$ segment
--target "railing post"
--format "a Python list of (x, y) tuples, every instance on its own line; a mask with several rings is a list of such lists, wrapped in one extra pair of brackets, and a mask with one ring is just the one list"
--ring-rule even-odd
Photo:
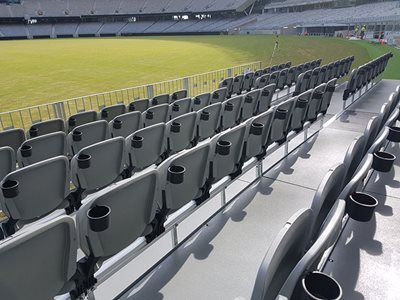
[(232, 77), (232, 68), (228, 68), (227, 71), (227, 77)]
[(190, 95), (189, 80), (189, 79), (190, 78), (186, 77), (184, 78), (183, 79), (183, 85), (184, 89), (186, 89), (188, 93), (188, 95)]
[(66, 116), (64, 108), (63, 102), (58, 102), (53, 104), (53, 109), (57, 118), (62, 118), (60, 119), (66, 120)]
[(154, 97), (154, 89), (153, 85), (147, 85), (146, 89), (147, 93), (147, 98), (151, 99), (152, 98)]

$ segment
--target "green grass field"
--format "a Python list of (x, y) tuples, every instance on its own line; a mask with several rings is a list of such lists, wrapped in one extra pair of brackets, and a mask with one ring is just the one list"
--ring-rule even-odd
[[(275, 36), (186, 36), (180, 37), (97, 38), (17, 41), (0, 41), (0, 112), (41, 104), (94, 93), (151, 83), (218, 69), (245, 63), (261, 60), (265, 66), (269, 64), (275, 40)], [(321, 57), (324, 63), (350, 55), (356, 55), (355, 65), (359, 65), (389, 50), (395, 53), (385, 74), (386, 78), (400, 79), (400, 60), (399, 51), (388, 46), (372, 45), (367, 42), (318, 37), (279, 36), (280, 48), (272, 61), (273, 64), (291, 60), (294, 64)]]

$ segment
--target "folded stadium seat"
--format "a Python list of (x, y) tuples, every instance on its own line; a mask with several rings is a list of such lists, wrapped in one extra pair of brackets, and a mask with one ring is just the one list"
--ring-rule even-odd
[(347, 64), (345, 66), (345, 75), (347, 75), (350, 71), (352, 64), (352, 63), (354, 60), (354, 56), (351, 56), (347, 58)]
[(170, 108), (169, 104), (162, 104), (154, 106), (153, 106), (149, 108), (144, 112), (142, 113), (143, 127), (147, 127), (156, 124), (160, 123), (164, 123), (168, 121), (170, 116)]
[(343, 94), (343, 100), (346, 101), (350, 96), (355, 94), (357, 90), (356, 83), (357, 79), (358, 69), (353, 69), (347, 82), (346, 87)]
[(175, 92), (171, 94), (170, 99), (170, 103), (172, 103), (177, 100), (185, 98), (189, 97), (188, 96), (188, 91), (184, 89), (183, 90), (175, 91)]
[(321, 57), (320, 59), (317, 59), (316, 62), (316, 66), (319, 67), (320, 67), (322, 61)]
[(145, 98), (146, 99), (138, 99), (133, 101), (129, 103), (128, 108), (129, 111), (136, 111), (143, 112), (147, 110), (150, 107), (150, 103), (149, 99)]
[(166, 211), (164, 214), (163, 218), (165, 218), (165, 213), (169, 213), (177, 210), (193, 200), (195, 200), (198, 205), (209, 197), (208, 190), (206, 186), (209, 170), (210, 143), (204, 143), (191, 149), (170, 157), (159, 166), (158, 169), (160, 176), (162, 194), (166, 196), (164, 197)]
[(21, 300), (28, 299), (36, 300), (51, 299), (58, 295), (68, 293), (74, 285), (73, 277), (76, 272), (77, 247), (77, 236), (74, 221), (71, 217), (63, 216), (37, 226), (34, 231), (27, 231), (19, 233), (14, 237), (3, 242), (0, 246), (0, 262), (2, 269), (0, 276), (2, 295), (5, 299)]
[(270, 68), (270, 73), (273, 73), (279, 70), (279, 65), (275, 65), (271, 67)]
[(161, 162), (165, 152), (166, 136), (166, 127), (165, 123), (160, 123), (139, 130), (128, 136), (125, 141), (127, 151), (128, 167), (131, 172), (144, 169), (154, 164)]
[(283, 90), (285, 88), (287, 79), (288, 69), (284, 68), (286, 69), (282, 69), (279, 74), (276, 88), (280, 90)]
[(311, 75), (309, 85), (308, 87), (309, 89), (314, 88), (317, 86), (319, 74), (320, 72), (320, 68), (318, 67), (313, 69)]
[(221, 103), (216, 103), (208, 106), (202, 109), (197, 112), (197, 133), (196, 133), (198, 141), (202, 141), (215, 135), (219, 131), (221, 123), (222, 105)]
[(307, 62), (305, 63), (304, 63), (302, 72), (305, 72), (313, 69), (311, 66), (311, 62)]
[(221, 124), (221, 129), (224, 130), (228, 128), (234, 127), (236, 125), (240, 122), (242, 108), (244, 100), (244, 96), (236, 96), (232, 98), (227, 100), (222, 103)]
[(219, 88), (224, 88), (224, 86), (227, 90), (227, 97), (229, 98), (232, 94), (233, 78), (234, 77), (228, 77), (221, 81), (218, 87)]
[(356, 86), (356, 90), (361, 90), (365, 84), (366, 69), (364, 65), (358, 68), (357, 76), (355, 86)]
[(18, 150), (17, 153), (17, 158), (18, 164), (20, 168), (30, 165), (34, 163), (58, 156), (67, 156), (67, 151), (66, 134), (63, 132), (54, 132), (30, 139), (24, 142)]
[(253, 85), (254, 73), (255, 72), (248, 72), (250, 73), (246, 73), (244, 76), (242, 89), (248, 92), (250, 91)]
[(267, 111), (246, 121), (247, 130), (245, 138), (246, 142), (245, 143), (243, 155), (244, 161), (246, 161), (251, 158), (255, 157), (260, 160), (265, 157), (269, 133), (274, 113), (274, 109), (271, 108)]
[(90, 145), (103, 141), (110, 138), (110, 130), (107, 121), (103, 120), (96, 121), (78, 126), (72, 131), (67, 135), (67, 143), (68, 147), (67, 152), (72, 156), (79, 152), (83, 148)]
[(290, 87), (296, 82), (295, 78), (296, 72), (296, 67), (291, 67), (288, 69), (288, 73), (287, 73), (285, 85), (289, 87)]
[(77, 189), (76, 190), (73, 195), (77, 204), (78, 208), (83, 197), (83, 193), (87, 194), (103, 188), (119, 180), (126, 175), (123, 174), (125, 167), (126, 158), (125, 153), (125, 139), (122, 137), (116, 137), (88, 146), (80, 150), (71, 160), (71, 180)]
[(312, 72), (313, 71), (309, 70), (305, 72), (300, 74), (297, 79), (296, 83), (295, 90), (293, 93), (293, 96), (296, 96), (308, 90), (311, 76)]
[(225, 87), (217, 89), (213, 92), (210, 100), (210, 104), (219, 103), (225, 101), (228, 95), (228, 91), (226, 87)]
[(67, 122), (68, 128), (68, 132), (71, 132), (75, 127), (88, 123), (93, 122), (98, 120), (98, 113), (93, 110), (89, 110), (91, 111), (86, 111), (78, 113), (69, 117)]
[(279, 76), (280, 71), (276, 71), (272, 73), (271, 72), (270, 77), (268, 83), (269, 84), (273, 84), (277, 85), (278, 84)]
[(172, 119), (182, 115), (188, 113), (192, 111), (192, 99), (190, 98), (184, 98), (182, 99), (176, 100), (174, 103), (170, 104), (170, 108), (169, 109), (170, 113), (170, 117), (168, 118)]
[(256, 111), (257, 114), (260, 113), (267, 111), (270, 108), (273, 96), (276, 89), (276, 85), (274, 84), (270, 84), (268, 85), (262, 89), (259, 99)]
[(271, 68), (270, 67), (266, 67), (268, 68), (264, 68), (262, 71), (262, 74), (267, 74), (271, 73)]
[(334, 64), (334, 66), (332, 71), (333, 75), (332, 74), (333, 78), (339, 78), (340, 76), (340, 61), (335, 61)]
[(286, 65), (287, 64), (283, 63), (278, 65), (278, 70), (280, 71), (284, 69)]
[(323, 99), (324, 92), (326, 88), (326, 84), (324, 83), (319, 86), (313, 89), (313, 91), (310, 99), (309, 102), (307, 110), (306, 121), (314, 122), (317, 118), (320, 111), (321, 104)]
[(124, 114), (126, 111), (126, 106), (123, 104), (118, 104), (114, 105), (105, 107), (100, 110), (100, 118), (109, 122), (115, 118), (117, 116)]
[(316, 68), (317, 66), (317, 62), (318, 61), (314, 60), (310, 62), (310, 69), (312, 70)]
[(328, 66), (324, 65), (320, 67), (320, 71), (316, 82), (316, 86), (321, 85), (319, 84), (326, 82), (324, 81), (325, 79), (327, 68), (327, 67)]
[(243, 86), (244, 75), (236, 75), (233, 80), (232, 86), (232, 90), (231, 94), (233, 95), (235, 94), (237, 95), (241, 94)]
[(380, 116), (382, 116), (381, 125), (380, 123), (380, 128), (381, 130), (384, 126), (390, 114), (390, 110), (391, 106), (390, 103), (387, 102), (382, 105), (380, 112)]
[(332, 79), (333, 79), (332, 72), (334, 64), (332, 63), (331, 63), (327, 65), (327, 69), (325, 74), (325, 78), (323, 82), (327, 82)]
[(210, 152), (211, 157), (210, 160), (211, 161), (210, 168), (209, 183), (217, 182), (224, 177), (227, 176), (234, 178), (241, 174), (242, 160), (242, 154), (247, 128), (246, 124), (243, 123), (235, 127), (225, 131), (212, 138), (210, 142), (211, 147)]
[(19, 128), (14, 128), (16, 129), (8, 129), (1, 132), (0, 133), (0, 147), (4, 147), (7, 146), (11, 147), (14, 151), (16, 153), (21, 144), (25, 141), (25, 134), (23, 130)]
[(300, 75), (302, 72), (303, 74), (304, 66), (305, 65), (301, 64), (297, 66), (296, 65), (296, 70), (294, 74), (294, 78), (293, 79), (294, 83), (296, 83), (297, 79)]
[(327, 82), (324, 93), (323, 92), (323, 97), (320, 108), (320, 112), (324, 114), (326, 114), (327, 111), (330, 105), (332, 97), (336, 87), (336, 78), (333, 79)]
[(243, 97), (244, 97), (244, 100), (242, 106), (242, 113), (241, 118), (242, 120), (246, 120), (254, 116), (257, 110), (259, 98), (262, 91), (262, 89), (255, 89), (250, 92), (246, 93)]
[(259, 77), (264, 74), (263, 70), (259, 69), (260, 70), (256, 70), (254, 73), (254, 80), (258, 78)]
[(142, 115), (140, 111), (132, 111), (115, 117), (114, 119), (109, 122), (110, 131), (111, 133), (111, 137), (115, 137), (120, 136), (124, 137), (124, 138), (136, 131), (140, 129), (142, 125)]
[(254, 88), (257, 88), (255, 89), (266, 87), (264, 86), (268, 85), (270, 77), (271, 74), (268, 73), (261, 76), (256, 79), (254, 84)]
[(4, 147), (0, 147), (0, 181), (9, 173), (15, 170), (16, 165), (15, 162), (16, 161), (15, 156), (14, 150), (10, 147), (6, 146)]
[(211, 94), (212, 93), (204, 93), (194, 97), (192, 100), (192, 111), (198, 111), (203, 108), (209, 105), (210, 104)]
[(290, 122), (296, 99), (293, 97), (277, 105), (271, 127), (269, 139), (268, 144), (269, 145), (275, 142), (282, 143), (286, 140), (287, 135)]
[(365, 151), (363, 152), (367, 152), (370, 148), (374, 142), (378, 134), (380, 129), (380, 125), (382, 122), (382, 116), (373, 116), (369, 121), (365, 129), (363, 136), (364, 136), (366, 140), (365, 145)]
[(169, 104), (170, 102), (170, 95), (168, 94), (162, 94), (155, 96), (151, 101), (151, 105), (154, 106), (164, 104)]
[(336, 78), (340, 78), (343, 77), (345, 72), (344, 73), (346, 62), (346, 58), (345, 58), (341, 60), (340, 59), (340, 64), (337, 75), (339, 76)]
[(167, 147), (168, 155), (173, 154), (180, 151), (191, 147), (195, 143), (195, 139), (197, 124), (197, 112), (191, 112), (175, 118), (170, 121), (166, 123), (167, 141)]
[(307, 114), (307, 110), (309, 105), (312, 93), (312, 89), (307, 91), (297, 96), (295, 96), (295, 103), (292, 114), (289, 127), (290, 129), (295, 131), (296, 132), (300, 132), (303, 128), (304, 124), (306, 121)]
[(359, 137), (354, 139), (347, 150), (344, 160), (343, 164), (346, 166), (347, 171), (345, 177), (344, 183), (345, 185), (350, 181), (359, 165), (364, 156), (366, 143), (366, 138), (365, 136), (361, 136)]
[(292, 64), (293, 63), (289, 61), (284, 64), (285, 65), (284, 68), (291, 68)]
[(2, 194), (0, 192), (0, 200), (1, 208), (8, 218), (7, 222), (2, 224), (3, 230), (7, 235), (11, 235), (24, 224), (32, 222), (49, 214), (55, 210), (60, 208), (64, 208), (68, 206), (68, 202), (65, 200), (69, 194), (69, 173), (69, 161), (64, 155), (42, 161), (14, 171), (5, 176), (1, 183)]
[(284, 283), (286, 279), (303, 255), (309, 242), (308, 238), (313, 215), (311, 209), (301, 209), (289, 219), (273, 241), (258, 270), (251, 298), (251, 300), (258, 300), (275, 299)]
[[(154, 219), (159, 195), (158, 182), (158, 175), (156, 170), (150, 170), (118, 183), (101, 193), (97, 193), (89, 196), (87, 202), (81, 207), (76, 216), (76, 221), (79, 232), (79, 244), (85, 256), (80, 262), (92, 277), (88, 282), (94, 285), (96, 281), (93, 276), (97, 268), (101, 268), (104, 261), (118, 253), (133, 243), (139, 238), (144, 237), (152, 232), (152, 223)], [(90, 216), (98, 216), (99, 221)], [(93, 288), (90, 285), (86, 288)], [(107, 220), (105, 225), (103, 220)]]
[(64, 120), (60, 119), (51, 119), (53, 120), (49, 120), (36, 123), (32, 125), (27, 133), (27, 138), (31, 138), (35, 137), (54, 132), (60, 131), (65, 132), (65, 129)]

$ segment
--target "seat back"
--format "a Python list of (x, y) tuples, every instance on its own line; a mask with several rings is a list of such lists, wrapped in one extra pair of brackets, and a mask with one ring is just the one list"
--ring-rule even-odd
[(324, 79), (325, 79), (325, 75), (327, 70), (327, 66), (325, 65), (321, 67), (319, 72), (316, 84), (316, 86), (320, 85), (320, 84), (325, 82)]
[[(79, 236), (81, 249), (87, 256), (91, 255), (105, 259), (116, 254), (131, 244), (138, 238), (145, 235), (151, 230), (151, 223), (154, 218), (159, 194), (159, 179), (157, 170), (150, 170), (134, 176), (126, 180), (119, 182), (103, 192), (90, 195), (85, 203), (77, 213), (76, 219), (80, 234)], [(100, 232), (95, 232), (91, 230), (87, 216), (88, 211), (95, 206), (107, 206), (110, 208), (109, 221), (109, 227)]]
[(364, 131), (364, 136), (366, 140), (366, 143), (364, 153), (370, 149), (376, 138), (380, 129), (381, 120), (381, 116), (373, 116), (369, 121)]
[(218, 130), (219, 130), (220, 126), (221, 117), (222, 109), (222, 103), (216, 103), (208, 106), (202, 109), (197, 112), (197, 137), (199, 141), (209, 138), (215, 135)]
[(311, 75), (309, 84), (309, 88), (315, 88), (317, 86), (319, 74), (320, 72), (320, 68), (318, 67), (314, 69), (313, 68)]
[(150, 102), (149, 99), (145, 98), (143, 99), (138, 99), (133, 101), (129, 103), (128, 107), (128, 111), (138, 111), (142, 113), (147, 110), (150, 106)]
[(320, 107), (320, 113), (321, 111), (324, 115), (326, 113), (330, 105), (331, 100), (334, 92), (335, 90), (337, 79), (335, 78), (327, 82), (324, 93), (323, 94), (323, 98)]
[(14, 151), (11, 147), (5, 146), (4, 147), (0, 147), (0, 181), (9, 173), (15, 170), (16, 165), (15, 164), (15, 155)]
[(100, 110), (100, 118), (109, 122), (115, 118), (116, 117), (125, 113), (126, 111), (126, 106), (122, 103), (120, 104), (118, 104), (110, 106), (105, 107)]
[(186, 89), (182, 89), (182, 90), (175, 91), (175, 92), (171, 94), (170, 98), (170, 102), (172, 103), (176, 101), (177, 100), (185, 98), (189, 97), (188, 96), (188, 91)]
[(161, 95), (154, 96), (151, 101), (151, 105), (154, 106), (165, 104), (169, 104), (170, 102), (170, 95), (168, 94), (159, 94)]
[(129, 165), (136, 170), (140, 170), (145, 168), (153, 164), (160, 162), (162, 154), (165, 152), (166, 126), (164, 123), (160, 123), (139, 130), (128, 136), (125, 140), (128, 158)]
[(110, 132), (109, 127), (107, 121), (103, 120), (93, 122), (78, 126), (72, 131), (68, 134), (67, 139), (68, 151), (70, 155), (74, 155), (79, 152), (82, 148), (107, 139), (110, 138)]
[(98, 118), (98, 114), (97, 112), (93, 110), (89, 110), (72, 115), (69, 117), (67, 122), (68, 128), (68, 132), (72, 131), (75, 127), (88, 123), (96, 121)]
[(271, 73), (270, 75), (270, 72), (259, 77), (255, 80), (255, 87), (256, 89), (266, 87), (264, 86), (268, 85)]
[(142, 115), (140, 111), (132, 111), (116, 117), (112, 120), (111, 120), (109, 124), (111, 135), (111, 137), (116, 137), (121, 136), (125, 138), (126, 137), (136, 131), (140, 129), (142, 125)]
[(77, 241), (76, 232), (73, 219), (67, 216), (63, 216), (41, 225), (36, 226), (34, 231), (27, 231), (3, 242), (0, 246), (0, 263), (2, 267), (2, 271), (0, 274), (0, 286), (2, 293), (2, 298), (7, 299), (19, 300), (30, 299), (36, 300), (49, 299), (53, 299), (56, 295), (68, 292), (66, 288), (71, 283), (73, 283), (72, 278), (76, 271), (77, 249)]
[(296, 69), (296, 67), (295, 66), (288, 68), (288, 73), (287, 73), (285, 85), (289, 87), (292, 86), (295, 81)]
[(288, 70), (289, 69), (285, 68), (281, 70), (278, 77), (277, 86), (276, 88), (280, 90), (283, 90), (286, 85)]
[(324, 93), (326, 85), (325, 83), (324, 83), (314, 89), (311, 96), (308, 107), (307, 113), (306, 120), (312, 122), (316, 120), (318, 116), (323, 98)]
[(14, 128), (16, 129), (10, 129), (0, 132), (0, 147), (4, 147), (7, 146), (11, 147), (14, 151), (16, 153), (21, 144), (25, 141), (25, 135), (23, 130), (19, 128)]
[(302, 129), (304, 124), (306, 120), (307, 112), (311, 97), (313, 91), (309, 90), (307, 91), (302, 93), (295, 98), (295, 102), (289, 128), (292, 130), (298, 131)]
[(344, 160), (344, 165), (346, 166), (347, 172), (345, 178), (344, 184), (346, 184), (350, 181), (359, 165), (364, 156), (364, 151), (366, 142), (366, 138), (363, 136), (361, 136), (357, 138), (353, 140), (353, 141), (350, 145), (346, 153)]
[(212, 93), (206, 93), (198, 95), (192, 99), (192, 111), (198, 111), (203, 108), (209, 105), (210, 104), (211, 94)]
[(286, 137), (289, 124), (291, 116), (293, 111), (296, 98), (292, 97), (277, 106), (275, 111), (274, 116), (271, 127), (269, 140), (268, 144), (272, 144), (274, 142), (279, 142), (283, 141)]
[(248, 92), (250, 91), (253, 85), (254, 73), (255, 72), (249, 72), (245, 74), (243, 80), (243, 84), (242, 89)]
[(240, 94), (242, 90), (243, 85), (244, 75), (240, 74), (235, 76), (232, 85), (232, 94)]
[(220, 83), (218, 87), (219, 88), (224, 88), (224, 86), (227, 90), (227, 95), (229, 98), (232, 93), (233, 77), (230, 77), (223, 79)]
[(14, 171), (3, 178), (1, 185), (8, 185), (12, 184), (17, 186), (16, 194), (6, 197), (4, 193), (0, 193), (0, 200), (1, 206), (6, 215), (15, 220), (33, 220), (44, 216), (58, 208), (62, 205), (69, 192), (69, 160), (64, 156), (59, 156), (54, 158), (48, 159)]
[(194, 141), (196, 132), (197, 124), (197, 112), (192, 112), (173, 119), (166, 124), (167, 140), (167, 148), (170, 154), (178, 152), (182, 150), (190, 147)]
[(142, 119), (144, 123), (144, 127), (147, 127), (155, 124), (168, 122), (170, 113), (170, 108), (169, 104), (161, 104), (159, 105), (153, 106), (149, 108), (144, 112), (142, 114)]
[(279, 78), (279, 75), (280, 71), (274, 71), (276, 72), (272, 72), (270, 75), (269, 79), (268, 84), (275, 84), (277, 86)]
[(65, 127), (64, 120), (60, 119), (51, 119), (53, 120), (49, 120), (36, 123), (31, 126), (27, 133), (27, 138), (31, 138), (35, 137), (54, 132), (60, 131), (65, 132)]
[(23, 143), (17, 152), (17, 158), (19, 167), (24, 167), (30, 165), (34, 163), (58, 156), (67, 156), (67, 152), (66, 133), (58, 131), (58, 132), (51, 133), (34, 138), (28, 140)]
[(242, 107), (243, 105), (243, 96), (236, 96), (223, 102), (222, 104), (223, 110), (222, 108), (221, 124), (223, 129), (231, 128), (232, 127), (238, 124), (240, 120)]
[(244, 94), (244, 99), (242, 107), (242, 120), (246, 120), (252, 117), (256, 113), (258, 105), (259, 97), (261, 93), (262, 89), (255, 89), (245, 95)]
[(228, 95), (228, 91), (226, 87), (221, 87), (223, 88), (219, 88), (213, 92), (210, 100), (210, 104), (219, 103), (224, 102)]
[(276, 89), (276, 85), (274, 84), (269, 84), (263, 88), (260, 94), (256, 112), (259, 113), (261, 113), (267, 111), (271, 106), (272, 99), (274, 95), (274, 93)]
[(182, 98), (184, 99), (180, 99), (173, 102), (175, 103), (170, 104), (170, 119), (172, 119), (180, 116), (187, 113), (191, 112), (192, 108), (192, 99), (190, 98)]

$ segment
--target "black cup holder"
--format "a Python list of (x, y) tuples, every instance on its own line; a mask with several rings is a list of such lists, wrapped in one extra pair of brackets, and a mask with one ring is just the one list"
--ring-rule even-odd
[(300, 97), (296, 102), (296, 106), (297, 108), (301, 108), (302, 109), (307, 107), (308, 100), (304, 99), (300, 99)]
[(378, 202), (376, 198), (368, 194), (359, 192), (355, 192), (349, 196), (346, 202), (346, 213), (354, 220), (362, 222), (366, 222), (370, 221), (373, 215), (375, 209), (378, 204)]
[(214, 92), (212, 96), (213, 99), (219, 99), (219, 93), (218, 92)]
[(178, 104), (174, 104), (172, 105), (172, 109), (174, 112), (178, 112), (180, 110), (180, 106)]
[(116, 129), (121, 129), (122, 127), (122, 121), (118, 119), (115, 119), (113, 123), (113, 128)]
[(265, 77), (262, 77), (260, 80), (261, 83), (263, 83), (267, 81)]
[(133, 136), (131, 140), (131, 144), (132, 148), (141, 148), (143, 146), (143, 142), (144, 138), (140, 136), (136, 136), (138, 135), (134, 136)]
[(388, 141), (399, 143), (400, 141), (400, 127), (394, 126), (390, 126), (389, 128), (389, 132), (387, 138)]
[(334, 92), (335, 90), (335, 86), (327, 86), (326, 89), (327, 92)]
[(286, 117), (288, 113), (288, 110), (284, 109), (282, 109), (278, 108), (275, 112), (275, 118), (280, 120), (284, 120)]
[(234, 82), (239, 82), (239, 78), (235, 77), (234, 80)]
[(28, 145), (23, 145), (20, 150), (21, 152), (22, 157), (28, 157), (32, 156), (32, 146)]
[(146, 119), (150, 120), (154, 118), (154, 113), (151, 111), (147, 111), (145, 116), (146, 118)]
[(216, 153), (222, 156), (224, 156), (229, 155), (231, 146), (232, 146), (232, 143), (228, 141), (225, 141), (221, 140), (223, 141), (218, 141), (216, 147)]
[(1, 187), (2, 191), (2, 192), (5, 198), (12, 198), (16, 197), (19, 193), (19, 182), (15, 180), (8, 180), (4, 182), (3, 183)]
[(245, 97), (245, 103), (252, 103), (253, 101), (253, 97), (248, 95)]
[(80, 154), (77, 158), (78, 163), (78, 167), (81, 169), (86, 169), (90, 167), (90, 164), (91, 156), (87, 154)]
[(373, 157), (372, 168), (377, 171), (382, 172), (389, 172), (391, 169), (393, 165), (396, 158), (397, 157), (392, 154), (387, 152), (380, 151), (375, 153), (374, 153)]
[(270, 95), (270, 91), (268, 90), (263, 90), (261, 95), (264, 97), (266, 97)]
[(200, 114), (200, 119), (206, 121), (208, 121), (210, 117), (210, 113), (207, 111), (202, 111), (201, 116)]
[(97, 232), (101, 232), (109, 228), (111, 208), (109, 206), (97, 205), (88, 210), (87, 212), (87, 216), (89, 221), (89, 226), (92, 231)]
[(234, 106), (235, 105), (229, 102), (225, 104), (224, 110), (227, 111), (233, 111)]
[(315, 91), (313, 94), (313, 99), (319, 100), (323, 98), (323, 93), (320, 91)]
[(128, 107), (129, 111), (135, 111), (136, 109), (135, 104), (134, 103), (130, 103), (129, 105), (129, 109)]
[(70, 117), (68, 120), (68, 125), (71, 126), (76, 126), (76, 118), (74, 117)]
[(177, 100), (178, 98), (177, 94), (175, 93), (173, 93), (171, 97), (172, 100)]
[(38, 131), (39, 131), (37, 127), (32, 126), (29, 130), (29, 133), (30, 137), (37, 137), (38, 135)]
[(252, 123), (251, 126), (250, 130), (250, 134), (256, 135), (257, 136), (261, 135), (263, 131), (264, 125), (260, 123)]
[(82, 135), (83, 135), (81, 131), (75, 130), (74, 132), (73, 130), (72, 137), (73, 141), (78, 142), (82, 140)]
[(197, 97), (195, 97), (194, 100), (194, 104), (196, 105), (200, 105), (201, 103), (201, 99)]
[(158, 105), (158, 99), (154, 98), (152, 100), (152, 105)]
[(181, 123), (177, 122), (172, 122), (170, 131), (174, 133), (179, 133), (181, 129)]
[(326, 274), (319, 272), (315, 271), (308, 274), (303, 278), (301, 282), (302, 286), (302, 295), (298, 299), (305, 300), (340, 300), (343, 296), (343, 292), (341, 287), (337, 281), (331, 277)]
[(108, 118), (109, 114), (107, 110), (102, 110), (101, 113), (101, 117), (104, 118)]
[(167, 179), (170, 183), (175, 184), (181, 184), (184, 180), (184, 174), (186, 170), (187, 169), (183, 166), (177, 165), (173, 165), (168, 168)]

